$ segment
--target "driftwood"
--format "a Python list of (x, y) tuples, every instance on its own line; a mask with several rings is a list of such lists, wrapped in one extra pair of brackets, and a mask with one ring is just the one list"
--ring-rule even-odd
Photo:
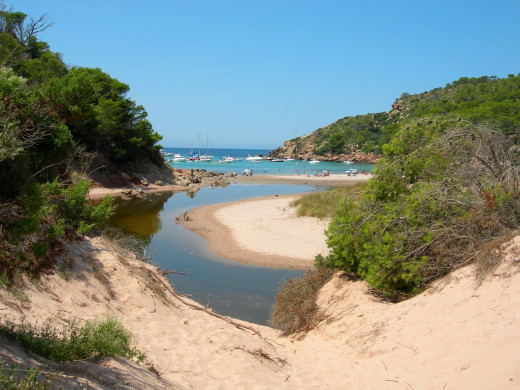
[(253, 332), (257, 335), (263, 338), (260, 332), (252, 327), (245, 325), (239, 323), (229, 318), (216, 313), (210, 309), (201, 306), (187, 301), (170, 285), (169, 286), (162, 280), (152, 271), (144, 267), (139, 267), (148, 272), (154, 279), (162, 284), (171, 295), (182, 303), (191, 308), (195, 310), (199, 310), (218, 318), (223, 320), (239, 328), (249, 330)]
[(165, 270), (160, 272), (164, 275), (169, 274), (175, 274), (188, 275), (190, 274), (185, 272), (174, 270)]

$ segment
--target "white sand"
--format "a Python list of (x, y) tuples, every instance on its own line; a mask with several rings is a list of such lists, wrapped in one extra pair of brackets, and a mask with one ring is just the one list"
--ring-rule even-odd
[(318, 302), (326, 318), (308, 334), (285, 338), (275, 330), (255, 325), (262, 337), (198, 310), (194, 310), (167, 294), (161, 298), (161, 292), (168, 290), (159, 282), (151, 282), (150, 272), (154, 272), (154, 267), (139, 262), (124, 252), (117, 257), (101, 238), (88, 239), (75, 245), (70, 253), (74, 266), (68, 281), (57, 275), (44, 276), (38, 285), (27, 282), (23, 301), (0, 289), (0, 312), (2, 317), (18, 321), (22, 313), (31, 323), (49, 318), (59, 322), (72, 316), (83, 320), (96, 318), (112, 312), (136, 335), (137, 346), (147, 354), (149, 360), (164, 377), (177, 384), (176, 388), (205, 389), (515, 389), (520, 388), (520, 236), (501, 248), (505, 261), (479, 288), (474, 280), (472, 267), (461, 269), (417, 297), (398, 304), (381, 303), (369, 294), (367, 285), (361, 281), (350, 281), (339, 274), (323, 288)]
[(279, 197), (235, 203), (219, 208), (214, 215), (220, 223), (231, 229), (234, 240), (242, 247), (255, 252), (262, 252), (275, 255), (286, 256), (306, 260), (313, 260), (317, 254), (328, 254), (325, 231), (329, 223), (328, 219), (321, 221), (315, 218), (307, 217), (296, 217), (296, 208), (289, 206), (290, 202), (299, 198), (301, 196), (292, 196), (290, 197)]

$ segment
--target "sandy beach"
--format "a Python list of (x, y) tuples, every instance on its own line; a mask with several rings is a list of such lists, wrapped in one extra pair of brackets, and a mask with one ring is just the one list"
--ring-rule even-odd
[[(520, 376), (520, 235), (501, 246), (498, 252), (503, 260), (481, 283), (477, 282), (473, 265), (462, 268), (434, 284), (422, 294), (403, 302), (392, 304), (375, 297), (366, 283), (339, 272), (321, 289), (318, 300), (322, 319), (315, 328), (305, 333), (284, 337), (278, 330), (219, 316), (189, 299), (176, 293), (158, 268), (143, 262), (101, 237), (89, 238), (71, 244), (54, 274), (44, 275), (38, 283), (25, 279), (22, 296), (0, 288), (0, 312), (4, 319), (40, 324), (47, 320), (59, 325), (71, 317), (81, 321), (102, 318), (109, 313), (116, 316), (134, 335), (136, 347), (146, 354), (145, 370), (123, 359), (110, 359), (97, 366), (76, 365), (72, 372), (64, 368), (65, 389), (76, 383), (87, 383), (94, 388), (133, 388), (214, 390), (229, 389), (339, 390), (350, 389), (447, 389), (519, 389)], [(226, 235), (241, 244), (241, 250), (283, 257), (282, 245), (263, 241), (258, 248), (258, 231), (248, 238), (234, 234), (234, 230), (247, 230), (247, 226), (236, 227), (244, 221), (268, 221), (272, 224), (289, 226), (295, 218), (286, 206), (292, 197), (272, 197), (218, 206), (199, 217), (192, 211), (187, 213), (194, 223), (210, 216), (223, 226), (232, 226)], [(7, 343), (0, 345), (0, 355), (18, 363), (48, 366)], [(290, 262), (306, 262), (319, 247), (321, 239), (301, 253), (292, 247)], [(284, 242), (302, 242), (301, 229), (295, 228), (285, 233)]]
[(212, 205), (191, 210), (186, 214), (178, 217), (178, 222), (187, 228), (205, 238), (211, 250), (218, 255), (236, 261), (255, 265), (293, 269), (311, 269), (315, 255), (321, 254), (326, 255), (328, 251), (324, 232), (328, 225), (329, 221), (308, 217), (296, 217), (296, 208), (290, 207), (289, 203), (302, 195), (272, 196), (271, 197)]
[(354, 176), (345, 174), (332, 174), (328, 176), (300, 175), (272, 175), (257, 174), (250, 176), (237, 175), (234, 180), (238, 183), (256, 184), (269, 183), (298, 184), (323, 185), (324, 186), (338, 186), (351, 185), (369, 180), (373, 176), (370, 174), (358, 174)]
[[(100, 365), (75, 364), (72, 372), (62, 367), (66, 375), (60, 376), (67, 388), (87, 380), (91, 388), (118, 388), (122, 382), (129, 389), (288, 389), (316, 390), (371, 389), (517, 389), (520, 382), (520, 271), (520, 236), (501, 247), (503, 262), (481, 285), (475, 282), (473, 266), (461, 269), (415, 298), (396, 304), (382, 302), (372, 295), (365, 282), (351, 279), (339, 273), (321, 290), (318, 301), (323, 320), (312, 331), (284, 338), (277, 330), (239, 321), (216, 317), (194, 302), (175, 294), (168, 282), (154, 266), (139, 261), (124, 251), (120, 251), (102, 238), (86, 239), (70, 246), (67, 258), (72, 259), (66, 271), (43, 276), (38, 284), (25, 280), (23, 299), (0, 288), (0, 310), (3, 319), (38, 324), (48, 321), (58, 325), (71, 318), (81, 321), (104, 317), (109, 313), (117, 317), (134, 335), (136, 346), (147, 355), (144, 370), (122, 359), (108, 359)], [(0, 355), (9, 361), (32, 365), (48, 370), (45, 364), (4, 341), (0, 346)]]
[[(249, 176), (244, 176), (239, 174), (234, 177), (225, 177), (231, 183), (256, 184), (277, 184), (281, 183), (286, 184), (306, 184), (326, 186), (339, 186), (350, 185), (369, 180), (373, 176), (369, 174), (359, 174), (355, 176), (350, 176), (346, 174), (335, 174), (327, 176), (287, 175), (267, 175), (261, 174)], [(145, 187), (141, 186), (108, 188), (104, 187), (95, 187), (90, 190), (89, 195), (89, 200), (99, 200), (108, 195), (117, 196), (122, 196), (123, 191), (131, 189), (135, 192), (138, 187), (141, 190), (143, 195), (156, 192), (175, 192), (186, 191), (188, 187), (178, 184), (157, 186), (159, 185), (151, 184)], [(209, 186), (213, 183), (211, 179), (206, 179), (198, 185), (200, 187)]]

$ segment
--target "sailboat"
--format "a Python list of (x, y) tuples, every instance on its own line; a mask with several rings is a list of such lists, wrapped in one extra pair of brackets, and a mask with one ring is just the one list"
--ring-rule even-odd
[[(214, 157), (211, 153), (210, 155), (208, 151), (209, 143), (209, 138), (207, 135), (207, 139), (204, 153), (199, 156), (200, 161), (204, 161), (208, 162), (212, 160)], [(199, 133), (199, 154), (200, 152), (201, 137)]]

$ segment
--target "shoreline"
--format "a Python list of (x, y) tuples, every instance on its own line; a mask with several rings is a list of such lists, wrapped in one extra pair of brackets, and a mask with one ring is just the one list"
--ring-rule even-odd
[(129, 388), (217, 390), (223, 388), (329, 390), (356, 389), (447, 389), (517, 389), (520, 379), (517, 352), (520, 346), (520, 235), (495, 250), (501, 261), (482, 281), (477, 282), (478, 267), (474, 264), (459, 269), (435, 283), (423, 293), (395, 304), (379, 300), (365, 281), (351, 278), (339, 272), (320, 290), (316, 303), (321, 317), (315, 325), (303, 332), (288, 336), (273, 328), (215, 316), (210, 309), (178, 294), (160, 269), (140, 260), (136, 256), (103, 237), (88, 237), (71, 243), (53, 272), (43, 274), (37, 283), (22, 274), (16, 294), (6, 288), (0, 289), (0, 310), (2, 317), (14, 323), (66, 325), (72, 319), (93, 321), (112, 313), (131, 333), (136, 347), (147, 356), (143, 366), (121, 358), (105, 359), (100, 366), (90, 362), (50, 363), (5, 340), (0, 346), (0, 355), (6, 364), (33, 367), (44, 372), (57, 372), (57, 385), (62, 387), (117, 388), (123, 383)]
[(275, 268), (307, 270), (313, 268), (314, 259), (317, 253), (327, 253), (325, 230), (329, 221), (321, 221), (314, 217), (295, 217), (295, 209), (289, 206), (290, 202), (304, 195), (302, 194), (273, 196), (236, 201), (205, 206), (193, 209), (176, 218), (176, 222), (205, 239), (210, 249), (214, 254), (233, 261), (251, 265)]
[[(312, 269), (317, 254), (328, 255), (325, 232), (329, 222), (310, 217), (296, 217), (294, 208), (289, 207), (288, 203), (304, 194), (289, 195), (247, 199), (232, 202), (209, 205), (193, 209), (176, 218), (176, 222), (204, 238), (212, 252), (216, 255), (229, 260), (250, 265), (273, 268), (307, 270)], [(345, 186), (367, 181), (373, 175), (367, 174), (352, 176), (344, 174), (334, 174), (327, 176), (293, 175), (260, 175), (225, 177), (232, 184), (258, 185), (267, 184), (291, 184), (333, 186)], [(99, 200), (108, 195), (126, 197), (125, 193), (129, 188), (101, 188), (93, 188), (89, 194), (89, 200)], [(143, 196), (150, 193), (188, 191), (189, 187), (177, 184), (161, 186), (151, 185), (141, 189), (138, 195)], [(214, 185), (214, 181), (206, 179), (197, 185), (198, 188)]]
[(351, 185), (367, 181), (374, 176), (371, 174), (359, 174), (355, 176), (351, 176), (346, 174), (331, 174), (328, 176), (294, 175), (279, 175), (257, 174), (258, 175), (246, 176), (238, 175), (234, 178), (230, 178), (230, 180), (234, 180), (238, 183), (255, 184), (264, 184), (268, 183), (275, 184), (305, 184), (312, 185), (335, 186)]
[[(328, 176), (284, 175), (275, 175), (259, 174), (248, 176), (238, 175), (234, 177), (223, 177), (231, 183), (250, 184), (296, 184), (309, 185), (336, 186), (351, 185), (367, 181), (374, 176), (370, 174), (359, 174), (356, 176), (351, 176), (344, 174), (332, 174)], [(168, 192), (173, 192), (175, 193), (190, 190), (186, 185), (176, 184), (171, 184), (159, 186), (154, 184), (151, 184), (145, 187), (136, 185), (124, 187), (97, 187), (91, 188), (88, 196), (89, 200), (100, 200), (109, 195), (117, 197), (122, 197), (126, 196), (123, 192), (130, 190), (138, 190), (140, 195), (146, 195), (147, 193)], [(213, 185), (211, 180), (206, 179), (196, 186), (200, 188)]]

